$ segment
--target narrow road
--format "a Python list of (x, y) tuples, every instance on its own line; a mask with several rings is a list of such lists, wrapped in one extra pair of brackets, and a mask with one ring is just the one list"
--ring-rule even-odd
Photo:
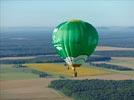
[(48, 84), (53, 80), (51, 79), (47, 78), (49, 79), (37, 79), (21, 80), (12, 80), (4, 81), (0, 81), (0, 100), (72, 100), (72, 99), (67, 97), (60, 93), (59, 93), (56, 91), (50, 88), (48, 88)]

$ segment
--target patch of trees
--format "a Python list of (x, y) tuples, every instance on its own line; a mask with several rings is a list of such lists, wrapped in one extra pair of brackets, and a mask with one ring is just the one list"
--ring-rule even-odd
[(49, 86), (51, 88), (53, 88), (60, 91), (66, 95), (67, 96), (73, 97), (76, 100), (133, 100), (134, 96), (134, 80), (122, 80), (118, 81), (114, 80), (55, 80), (54, 82), (53, 80)]
[(109, 64), (103, 63), (98, 63), (100, 64), (96, 63), (90, 63), (90, 65), (100, 67), (111, 69), (116, 70), (124, 71), (129, 70), (127, 71), (131, 70), (134, 70), (134, 69), (122, 66)]
[(90, 62), (99, 61), (110, 61), (111, 59), (111, 57), (103, 56), (89, 56), (86, 62)]

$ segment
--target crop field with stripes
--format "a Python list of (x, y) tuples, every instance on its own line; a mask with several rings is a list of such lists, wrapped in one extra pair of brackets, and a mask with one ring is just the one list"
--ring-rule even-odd
[[(30, 68), (45, 72), (55, 75), (59, 75), (68, 76), (68, 77), (72, 76), (73, 72), (73, 71), (70, 67), (69, 71), (64, 65), (65, 64), (59, 64), (55, 63), (57, 64), (51, 63), (40, 63), (36, 64), (38, 63), (35, 63), (31, 64), (26, 64), (24, 65)], [(110, 74), (111, 72), (112, 71), (108, 71), (104, 69), (100, 68), (98, 68), (86, 65), (84, 65), (82, 66), (77, 68), (78, 73), (78, 77), (81, 76), (92, 76), (97, 75)]]

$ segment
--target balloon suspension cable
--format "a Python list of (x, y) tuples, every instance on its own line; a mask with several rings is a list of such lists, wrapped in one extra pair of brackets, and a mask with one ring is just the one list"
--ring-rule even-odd
[(69, 69), (69, 65), (65, 63), (64, 65), (67, 69), (68, 71)]
[(69, 70), (69, 65), (67, 65), (67, 70)]

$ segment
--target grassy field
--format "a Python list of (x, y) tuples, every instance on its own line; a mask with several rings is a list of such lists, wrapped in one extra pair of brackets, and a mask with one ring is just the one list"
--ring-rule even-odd
[(134, 48), (127, 48), (117, 47), (105, 46), (97, 46), (96, 51), (110, 51), (108, 50), (112, 51), (110, 50), (117, 50), (115, 51), (121, 50), (125, 50), (123, 51), (128, 50), (132, 50), (133, 52)]
[[(126, 67), (134, 69), (134, 57), (112, 57), (112, 59), (110, 61), (106, 62), (105, 61), (103, 62), (99, 61), (101, 62), (97, 62), (97, 63), (101, 64), (99, 63), (103, 63), (115, 65), (123, 67)], [(134, 71), (133, 70), (131, 71), (127, 71), (123, 70), (125, 71), (113, 70), (115, 73), (119, 73), (123, 75), (128, 75), (134, 77)]]
[(27, 72), (29, 73), (23, 71), (23, 70), (18, 69), (12, 66), (15, 66), (12, 64), (1, 64), (0, 69), (1, 69), (0, 72), (0, 80), (10, 80), (23, 79), (31, 79), (38, 78), (38, 75), (31, 73)]
[[(65, 76), (70, 76), (68, 77), (72, 76), (73, 72), (73, 70), (71, 69), (67, 70), (63, 64), (59, 64), (45, 63), (40, 63), (36, 64), (35, 63), (31, 64), (26, 64), (24, 65), (30, 68), (37, 69), (37, 70), (47, 72), (53, 74), (57, 74)], [(82, 66), (78, 68), (77, 67), (78, 75), (79, 76), (87, 76), (100, 75), (112, 73), (109, 71), (107, 71), (101, 68), (92, 67)]]
[(110, 62), (106, 62), (109, 64), (118, 65), (123, 67), (124, 66), (129, 68), (133, 68), (134, 70), (134, 58), (130, 57), (112, 57), (112, 60)]

